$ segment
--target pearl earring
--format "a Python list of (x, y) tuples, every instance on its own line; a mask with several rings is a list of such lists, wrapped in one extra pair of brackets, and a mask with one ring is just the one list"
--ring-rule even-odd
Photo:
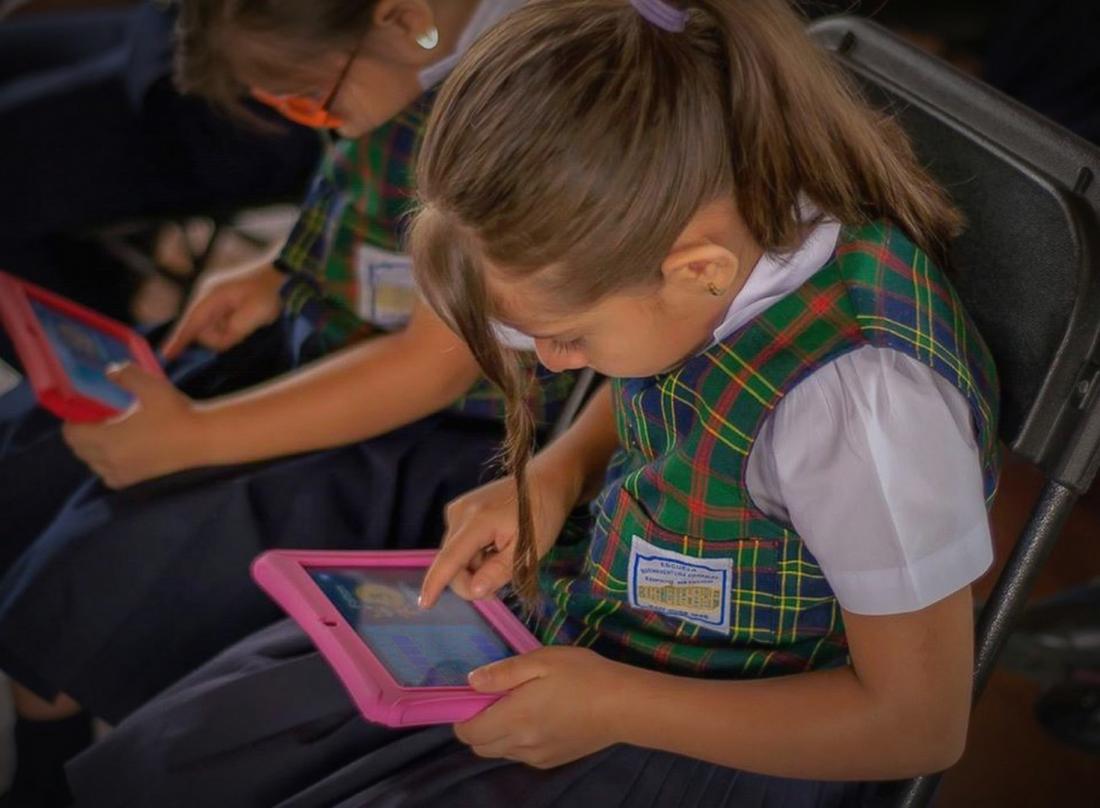
[(417, 36), (416, 41), (419, 46), (425, 50), (432, 50), (437, 47), (439, 40), (439, 31), (434, 25), (421, 35)]

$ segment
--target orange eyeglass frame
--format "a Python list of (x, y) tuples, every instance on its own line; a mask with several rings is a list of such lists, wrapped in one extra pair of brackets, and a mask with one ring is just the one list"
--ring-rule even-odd
[(250, 93), (255, 99), (279, 112), (282, 116), (293, 122), (315, 129), (335, 129), (345, 124), (344, 120), (331, 112), (331, 107), (335, 102), (359, 53), (363, 38), (361, 37), (350, 54), (332, 88), (323, 101), (318, 101), (307, 96), (291, 95), (276, 95), (256, 87), (250, 88)]

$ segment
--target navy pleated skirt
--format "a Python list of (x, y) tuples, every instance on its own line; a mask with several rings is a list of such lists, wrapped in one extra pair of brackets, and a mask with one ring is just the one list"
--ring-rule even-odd
[[(41, 479), (43, 500), (28, 510), (42, 513), (61, 500), (60, 512), (37, 537), (14, 536), (11, 545), (23, 544), (0, 578), (0, 669), (44, 697), (66, 692), (94, 714), (114, 723), (225, 647), (279, 618), (281, 613), (250, 579), (248, 568), (255, 556), (268, 548), (406, 548), (437, 545), (442, 533), (442, 507), (451, 499), (482, 481), (502, 436), (497, 424), (440, 414), (368, 441), (336, 449), (241, 467), (186, 472), (112, 493), (84, 474), (73, 490), (52, 492), (48, 482), (66, 462), (56, 431), (39, 439), (58, 449), (49, 456), (50, 468), (37, 468), (24, 460), (18, 468)], [(241, 378), (224, 356), (205, 370), (208, 389), (219, 377)]]
[[(65, 504), (79, 494), (84, 500), (104, 496), (107, 491), (85, 464), (74, 456), (62, 439), (59, 420), (38, 406), (28, 381), (24, 381), (18, 388), (0, 397), (0, 573), (6, 570), (33, 540), (55, 520)], [(280, 324), (259, 331), (240, 345), (218, 356), (201, 349), (190, 350), (165, 369), (174, 383), (192, 398), (209, 398), (259, 383), (289, 370), (293, 364), (283, 328)], [(13, 348), (6, 334), (0, 328), (0, 358), (21, 371)], [(168, 330), (162, 327), (149, 334), (150, 343), (157, 344)]]
[(187, 807), (198, 805), (268, 808), (424, 806), (468, 806), (512, 808), (690, 806), (762, 808), (768, 806), (791, 808), (866, 806), (873, 792), (869, 785), (775, 778), (738, 771), (671, 754), (620, 745), (556, 769), (539, 770), (508, 761), (480, 759), (455, 739), (450, 726), (398, 731), (368, 723), (358, 713), (339, 682), (299, 627), (285, 620), (246, 638), (148, 703), (67, 766), (77, 808)]

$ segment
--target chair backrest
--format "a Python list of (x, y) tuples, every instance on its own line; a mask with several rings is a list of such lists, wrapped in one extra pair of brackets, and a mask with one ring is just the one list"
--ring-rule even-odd
[[(991, 88), (915, 48), (870, 21), (838, 16), (811, 25), (809, 31), (855, 78), (870, 101), (891, 111), (908, 131), (918, 155), (967, 215), (970, 225), (951, 250), (955, 285), (994, 353), (1002, 385), (1001, 437), (1014, 451), (1043, 470), (1049, 481), (983, 609), (976, 630), (974, 693), (979, 694), (1039, 570), (1075, 500), (1093, 482), (1100, 459), (1100, 151)], [(918, 808), (930, 802), (939, 776), (925, 776), (903, 783), (883, 784), (877, 799), (908, 808)]]
[(970, 226), (952, 249), (955, 285), (995, 356), (1002, 384), (1001, 436), (1014, 451), (1078, 492), (1092, 479), (1100, 454), (1074, 452), (1075, 435), (1096, 425), (1085, 424), (1086, 410), (1100, 388), (1100, 151), (1002, 94), (907, 43), (872, 22), (852, 17), (832, 17), (809, 26), (812, 37), (838, 57), (872, 103), (890, 109), (909, 133), (920, 158), (965, 212)]
[[(968, 228), (952, 247), (953, 281), (991, 349), (999, 371), (1002, 389), (1000, 436), (1008, 446), (1046, 473), (1048, 485), (982, 613), (976, 632), (975, 694), (980, 691), (1035, 575), (1077, 496), (1089, 487), (1100, 463), (1100, 151), (1007, 97), (862, 18), (842, 16), (816, 21), (808, 30), (852, 74), (869, 100), (893, 113), (909, 133), (919, 157), (967, 215)], [(924, 777), (905, 783), (885, 784), (878, 797), (911, 808), (927, 804), (938, 778)], [(597, 380), (589, 373), (579, 385), (559, 429), (566, 427)]]

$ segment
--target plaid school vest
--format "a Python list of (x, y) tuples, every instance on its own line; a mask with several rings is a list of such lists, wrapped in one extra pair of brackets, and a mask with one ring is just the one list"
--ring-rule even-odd
[(544, 643), (587, 645), (612, 658), (680, 674), (730, 678), (759, 677), (804, 671), (843, 662), (848, 652), (839, 605), (820, 567), (797, 533), (755, 508), (744, 483), (748, 457), (761, 426), (786, 393), (823, 365), (865, 344), (896, 349), (934, 369), (964, 393), (971, 407), (981, 452), (987, 503), (995, 491), (999, 463), (996, 434), (998, 387), (992, 357), (943, 273), (894, 226), (878, 223), (843, 230), (833, 257), (808, 282), (732, 334), (665, 375), (613, 382), (615, 414), (621, 446), (592, 510), (593, 520), (586, 540), (554, 550), (542, 571), (543, 601), (535, 623)]
[[(359, 139), (340, 139), (329, 148), (313, 180), (299, 218), (276, 262), (289, 277), (282, 291), (285, 316), (310, 344), (305, 356), (321, 355), (376, 333), (404, 328), (417, 297), (408, 261), (401, 253), (408, 217), (414, 203), (414, 158), (436, 91), (431, 89), (390, 121)], [(540, 366), (531, 354), (520, 359), (534, 378), (527, 401), (537, 425), (550, 426), (557, 418), (577, 378), (575, 373), (553, 374)], [(449, 408), (464, 415), (494, 420), (504, 419), (504, 403), (501, 394), (487, 380), (480, 380)]]
[(359, 139), (340, 139), (331, 144), (315, 174), (298, 219), (276, 262), (290, 277), (283, 293), (286, 313), (293, 318), (304, 318), (328, 351), (380, 328), (401, 326), (411, 310), (415, 296), (407, 264), (387, 271), (359, 273), (360, 251), (373, 249), (400, 258), (407, 216), (414, 204), (413, 167), (414, 156), (435, 92), (427, 92), (391, 120)]

